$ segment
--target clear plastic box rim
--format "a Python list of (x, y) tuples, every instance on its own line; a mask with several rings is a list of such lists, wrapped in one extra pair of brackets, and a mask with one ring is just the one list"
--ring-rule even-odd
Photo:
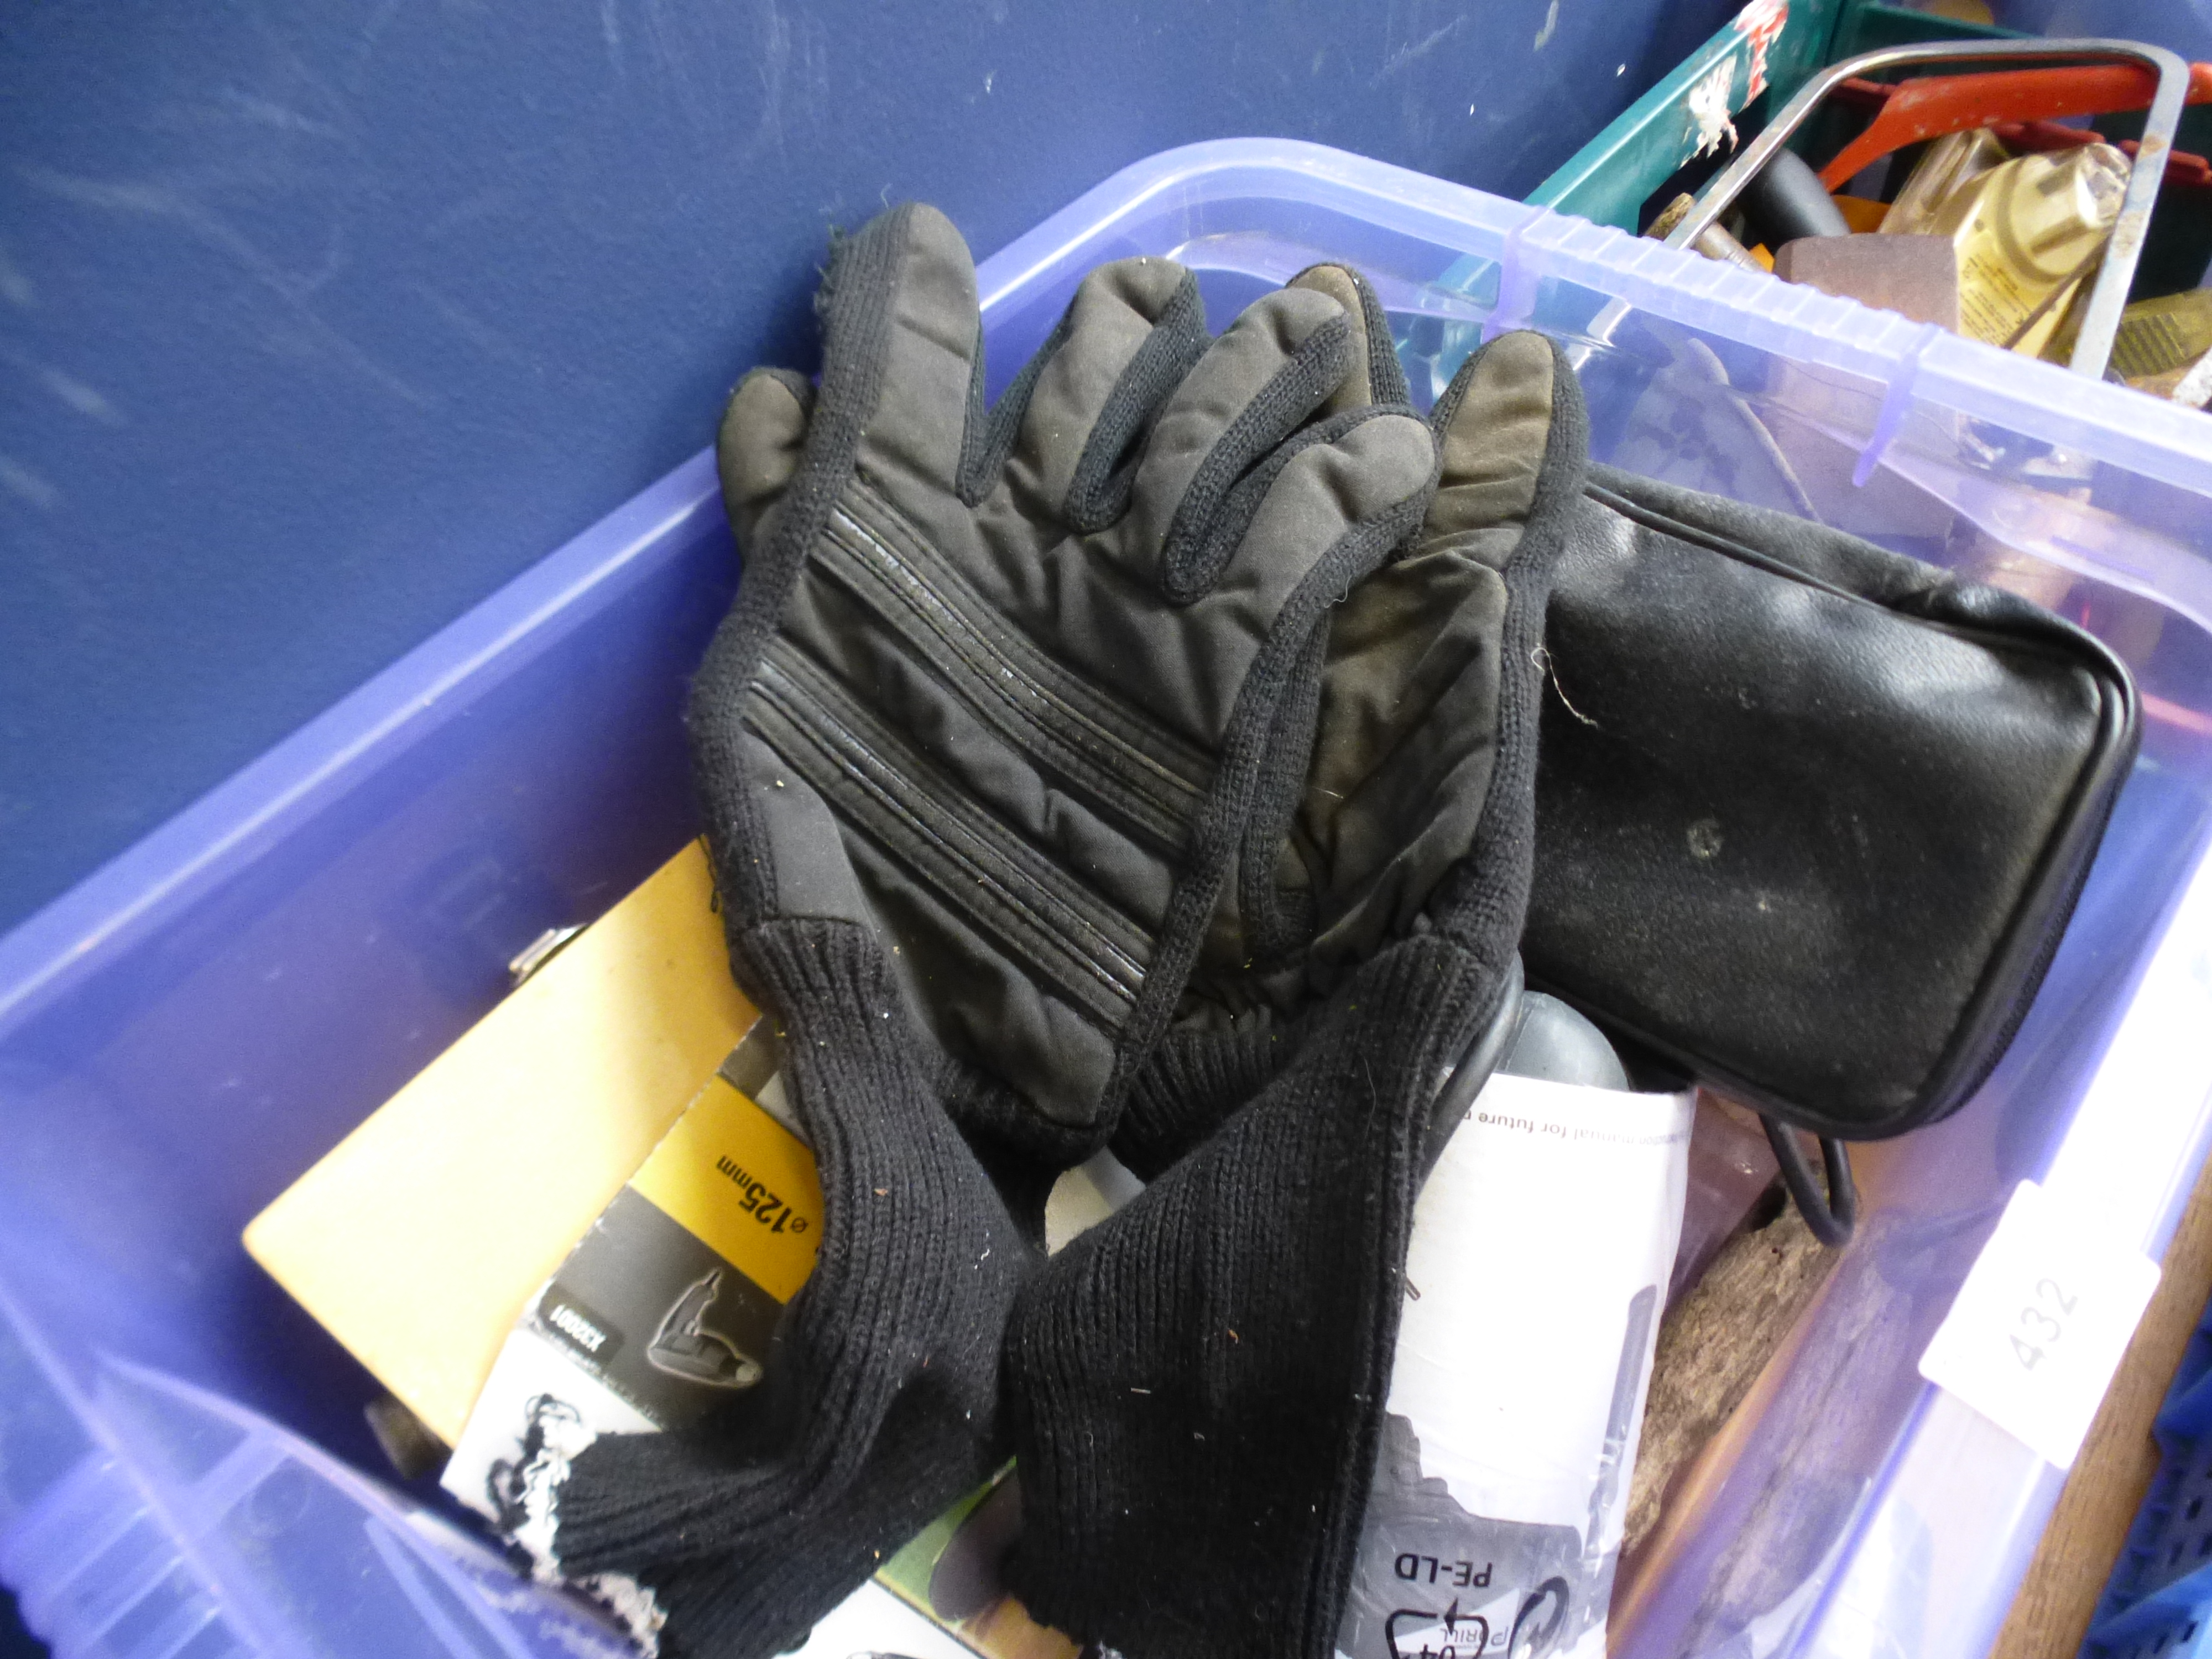
[(1521, 326), (1534, 283), (1548, 276), (1586, 286), (1651, 316), (1875, 381), (1888, 389), (1887, 404), (1920, 398), (2185, 489), (2212, 491), (2212, 416), (2104, 383), (1890, 313), (1789, 283), (1543, 207), (1533, 207), (1310, 142), (1231, 138), (1178, 147), (1130, 166), (1010, 245), (987, 263), (981, 295), (986, 307), (1170, 192), (1202, 181), (1209, 194), (1295, 195), (1301, 203), (1353, 211), (1370, 223), (1500, 264), (1500, 302), (1486, 331)]

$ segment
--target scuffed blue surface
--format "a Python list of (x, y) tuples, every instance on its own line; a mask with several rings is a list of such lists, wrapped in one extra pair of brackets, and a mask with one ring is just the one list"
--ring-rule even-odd
[(809, 362), (808, 298), (829, 233), (902, 197), (937, 202), (984, 254), (1129, 161), (1185, 141), (1244, 132), (1312, 138), (1510, 195), (1523, 194), (1733, 9), (1726, 0), (1601, 6), (1589, 0), (1395, 0), (1356, 9), (1307, 0), (1137, 0), (1109, 6), (1021, 0), (569, 0), (520, 8), (454, 0), (301, 6), (48, 0), (0, 9), (0, 929), (27, 914), (706, 442), (725, 389), (752, 362)]

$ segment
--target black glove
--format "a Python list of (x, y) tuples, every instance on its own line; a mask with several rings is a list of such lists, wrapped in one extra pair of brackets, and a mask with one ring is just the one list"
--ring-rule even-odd
[[(1443, 456), (1442, 486), (1418, 534), (1333, 617), (1326, 653), (1285, 696), (1284, 745), (1304, 759), (1302, 703), (1320, 708), (1304, 790), (1266, 804), (1281, 847), (1263, 894), (1246, 859), (1243, 923), (1256, 941), (1239, 1007), (1205, 1007), (1203, 979), (1142, 1077), (1115, 1146), (1153, 1183), (1128, 1207), (1075, 1241), (1021, 1291), (1006, 1337), (1006, 1377), (1024, 1494), (1024, 1531), (1009, 1569), (1014, 1593), (1048, 1623), (1149, 1659), (1326, 1659), (1338, 1632), (1387, 1395), (1413, 1201), (1439, 1136), (1488, 1073), (1518, 993), (1517, 943), (1528, 889), (1543, 614), (1548, 577), (1582, 491), (1587, 430), (1575, 376), (1541, 336), (1498, 339), (1466, 364), (1432, 416)], [(1358, 354), (1368, 383), (1346, 396), (1403, 397), (1379, 310), (1340, 268), (1322, 268), (1300, 284), (1349, 296), (1375, 348)]]
[(1256, 800), (1279, 794), (1281, 693), (1316, 657), (1323, 616), (1420, 520), (1434, 480), (1433, 446), (1417, 419), (1368, 404), (1309, 423), (1353, 371), (1358, 331), (1336, 301), (1313, 292), (1269, 295), (1210, 344), (1194, 279), (1171, 261), (1130, 259), (1092, 273), (1048, 342), (986, 417), (973, 269), (957, 233), (931, 209), (902, 206), (837, 248), (818, 303), (826, 334), (822, 386), (758, 370), (737, 389), (720, 438), (724, 490), (749, 559), (738, 601), (708, 653), (690, 705), (694, 757), (738, 979), (782, 1028), (788, 1090), (819, 1158), (825, 1215), (817, 1268), (787, 1310), (759, 1389), (693, 1436), (606, 1438), (581, 1454), (558, 1498), (554, 1549), (565, 1572), (630, 1574), (659, 1594), (671, 1642), (720, 1654), (766, 1653), (789, 1641), (928, 1518), (981, 1480), (999, 1455), (998, 1340), (1054, 1172), (1105, 1141), (1132, 1074), (1174, 1010), (1202, 943), (1224, 961), (1239, 955), (1235, 857)]

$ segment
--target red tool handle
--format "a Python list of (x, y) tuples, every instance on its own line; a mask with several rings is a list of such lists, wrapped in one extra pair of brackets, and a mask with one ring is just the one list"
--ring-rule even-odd
[[(1892, 91), (1874, 122), (1820, 172), (1822, 184), (1832, 192), (1875, 161), (1913, 143), (1999, 122), (2101, 113), (2148, 107), (2157, 87), (2157, 74), (2146, 68), (2118, 64), (1927, 77), (1906, 82)], [(2212, 102), (2212, 63), (2191, 64), (2186, 103)]]

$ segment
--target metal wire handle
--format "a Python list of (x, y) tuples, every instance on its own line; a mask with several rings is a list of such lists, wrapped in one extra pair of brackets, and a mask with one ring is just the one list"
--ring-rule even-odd
[(1664, 240), (1669, 247), (1686, 247), (1724, 215), (1746, 187), (1815, 108), (1844, 81), (1900, 65), (1959, 62), (1996, 62), (2109, 58), (2132, 62), (2154, 70), (2159, 79), (2119, 215), (2106, 241), (2101, 269), (2091, 294), (2069, 366), (2074, 372), (2102, 380), (2189, 90), (2190, 67), (2178, 54), (2160, 47), (2123, 40), (2081, 39), (1978, 43), (1935, 42), (1879, 49), (1832, 64), (1809, 80), (1756, 138), (1699, 193), (1695, 204)]

